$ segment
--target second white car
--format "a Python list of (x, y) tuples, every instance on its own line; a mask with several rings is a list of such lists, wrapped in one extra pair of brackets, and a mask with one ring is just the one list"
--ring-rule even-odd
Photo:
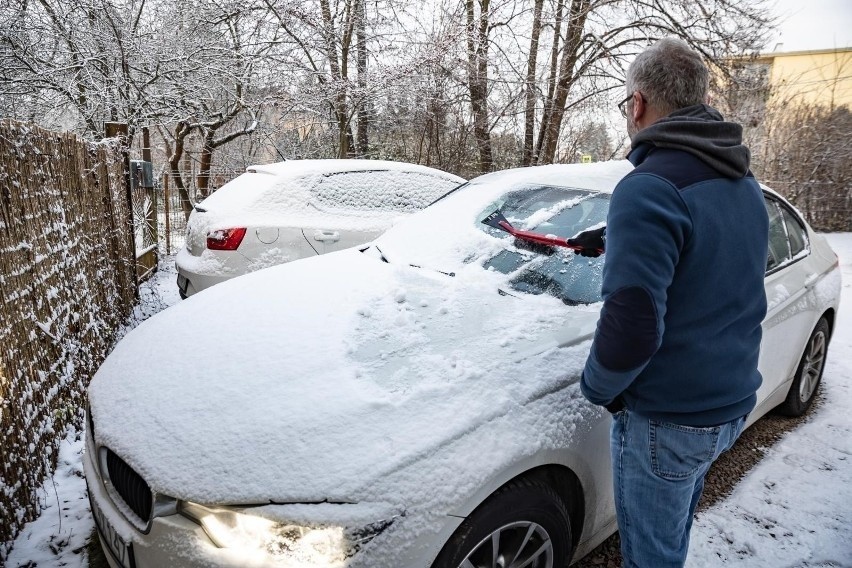
[(245, 173), (228, 183), (196, 206), (189, 219), (185, 244), (176, 257), (180, 295), (185, 298), (222, 281), (270, 266), (363, 244), (382, 234), (398, 217), (418, 211), (463, 182), (462, 178), (433, 168), (412, 164), (374, 160), (298, 160), (249, 167)]

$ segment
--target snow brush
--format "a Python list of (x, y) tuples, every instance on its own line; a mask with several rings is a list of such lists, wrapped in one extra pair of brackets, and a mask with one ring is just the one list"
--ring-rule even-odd
[[(518, 239), (534, 243), (551, 247), (556, 246), (567, 248), (579, 252), (586, 248), (578, 245), (570, 245), (565, 238), (518, 229), (511, 225), (499, 209), (497, 209), (482, 220), (482, 223), (492, 227), (506, 232)], [(599, 254), (605, 252), (601, 249), (596, 249)]]

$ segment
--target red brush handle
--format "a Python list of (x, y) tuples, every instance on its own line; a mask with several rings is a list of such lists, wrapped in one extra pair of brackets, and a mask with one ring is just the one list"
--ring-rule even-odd
[[(558, 246), (577, 251), (583, 250), (584, 247), (568, 244), (565, 238), (549, 236), (529, 231), (517, 229), (506, 221), (502, 220), (498, 222), (502, 228), (514, 236), (526, 240), (549, 246)], [(597, 249), (599, 253), (603, 253), (603, 250)]]

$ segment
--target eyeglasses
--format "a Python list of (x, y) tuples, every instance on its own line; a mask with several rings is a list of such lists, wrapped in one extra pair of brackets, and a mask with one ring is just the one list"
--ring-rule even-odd
[(643, 103), (647, 103), (647, 101), (642, 93), (638, 91), (635, 91), (629, 95), (623, 100), (619, 102), (617, 106), (621, 114), (625, 118), (627, 118), (627, 112), (626, 105), (632, 98), (634, 93), (638, 92)]

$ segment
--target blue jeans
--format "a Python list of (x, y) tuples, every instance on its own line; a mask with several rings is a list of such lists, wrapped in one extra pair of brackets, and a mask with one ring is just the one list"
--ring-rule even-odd
[(652, 568), (683, 567), (686, 558), (693, 515), (703, 489), (705, 476), (710, 466), (720, 454), (730, 448), (742, 432), (746, 417), (739, 418), (728, 423), (712, 427), (693, 427), (655, 421), (624, 410), (614, 414), (611, 432), (611, 445), (615, 502), (624, 566), (628, 568)]

